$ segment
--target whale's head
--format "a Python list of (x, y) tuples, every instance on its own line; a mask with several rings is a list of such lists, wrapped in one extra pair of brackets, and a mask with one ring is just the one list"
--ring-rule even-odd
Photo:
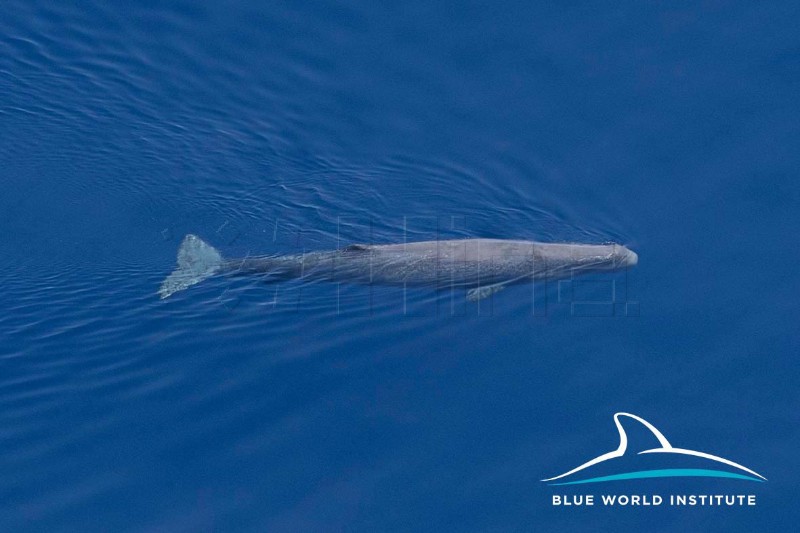
[(616, 245), (612, 245), (612, 256), (615, 264), (615, 268), (623, 268), (635, 266), (638, 262), (638, 256), (635, 252), (624, 246), (614, 244)]
[(548, 270), (553, 275), (574, 274), (588, 272), (617, 271), (634, 266), (638, 263), (638, 255), (627, 247), (619, 244), (612, 243), (599, 245), (579, 244), (549, 244), (539, 245), (538, 252), (539, 258), (544, 260)]

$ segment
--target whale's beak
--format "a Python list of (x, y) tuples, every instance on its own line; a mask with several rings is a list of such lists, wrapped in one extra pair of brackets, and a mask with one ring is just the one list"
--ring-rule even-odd
[(614, 245), (613, 262), (613, 268), (618, 269), (626, 268), (634, 266), (638, 263), (638, 255), (633, 251), (622, 245)]
[(625, 252), (623, 257), (623, 262), (625, 266), (635, 266), (638, 262), (638, 255), (630, 249), (625, 248)]

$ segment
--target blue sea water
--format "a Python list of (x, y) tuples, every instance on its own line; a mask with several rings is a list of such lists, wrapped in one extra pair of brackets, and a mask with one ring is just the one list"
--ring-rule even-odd
[[(800, 115), (800, 10), (795, 3), (695, 2), (642, 3), (428, 2), (53, 2), (9, 0), (0, 13), (0, 302), (0, 531), (787, 531), (800, 519), (797, 502), (799, 425), (798, 354)], [(639, 253), (639, 266), (617, 275), (506, 289), (478, 306), (459, 293), (220, 278), (159, 301), (158, 284), (174, 268), (177, 246), (186, 233), (196, 233), (231, 257), (336, 248), (349, 243), (475, 237), (625, 244)], [(620, 481), (592, 488), (556, 487), (541, 482), (619, 445), (612, 418), (616, 412), (633, 412), (655, 425), (675, 445), (729, 458), (767, 477), (763, 484), (735, 479), (681, 478)], [(552, 505), (552, 496), (588, 494), (755, 494), (756, 507), (569, 507)], [(630, 428), (630, 441), (652, 437)]]

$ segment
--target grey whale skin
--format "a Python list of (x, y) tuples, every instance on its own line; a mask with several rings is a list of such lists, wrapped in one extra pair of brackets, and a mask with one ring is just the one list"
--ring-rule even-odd
[(294, 278), (368, 284), (457, 287), (470, 289), (466, 297), (473, 301), (489, 296), (508, 285), (547, 279), (560, 279), (583, 273), (620, 270), (638, 263), (638, 254), (619, 244), (593, 245), (589, 244), (545, 243), (531, 241), (475, 238), (471, 239), (427, 241), (382, 245), (353, 244), (337, 250), (309, 252), (295, 255), (246, 257), (238, 259), (224, 259), (216, 249), (191, 233), (185, 237), (178, 250), (177, 268), (162, 282), (159, 292), (162, 299), (217, 274), (257, 274), (272, 282)]

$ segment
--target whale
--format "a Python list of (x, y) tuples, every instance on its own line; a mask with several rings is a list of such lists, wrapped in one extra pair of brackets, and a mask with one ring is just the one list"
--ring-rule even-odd
[(365, 284), (466, 288), (468, 301), (476, 301), (488, 297), (510, 285), (546, 280), (564, 279), (581, 274), (622, 270), (637, 264), (638, 255), (623, 245), (614, 243), (599, 244), (550, 243), (531, 241), (481, 238), (409, 242), (393, 244), (351, 244), (335, 250), (315, 251), (297, 254), (249, 256), (231, 259), (224, 258), (219, 251), (196, 235), (190, 234), (185, 236), (178, 249), (176, 269), (161, 282), (158, 292), (161, 300), (216, 275), (259, 275), (269, 282), (296, 279)]
[[(571, 485), (635, 479), (677, 477), (711, 477), (736, 479), (763, 482), (766, 478), (753, 470), (734, 461), (706, 452), (675, 446), (652, 424), (640, 416), (625, 412), (619, 412), (612, 416), (619, 436), (619, 444), (617, 448), (587, 461), (563, 473), (541, 480), (551, 485)], [(669, 468), (647, 469), (599, 475), (594, 473), (600, 464), (609, 462), (613, 464), (623, 457), (631, 454), (640, 456), (677, 458), (679, 462), (686, 462), (686, 468)], [(630, 446), (623, 420), (641, 424), (647, 432), (654, 437), (658, 445), (641, 449)]]

